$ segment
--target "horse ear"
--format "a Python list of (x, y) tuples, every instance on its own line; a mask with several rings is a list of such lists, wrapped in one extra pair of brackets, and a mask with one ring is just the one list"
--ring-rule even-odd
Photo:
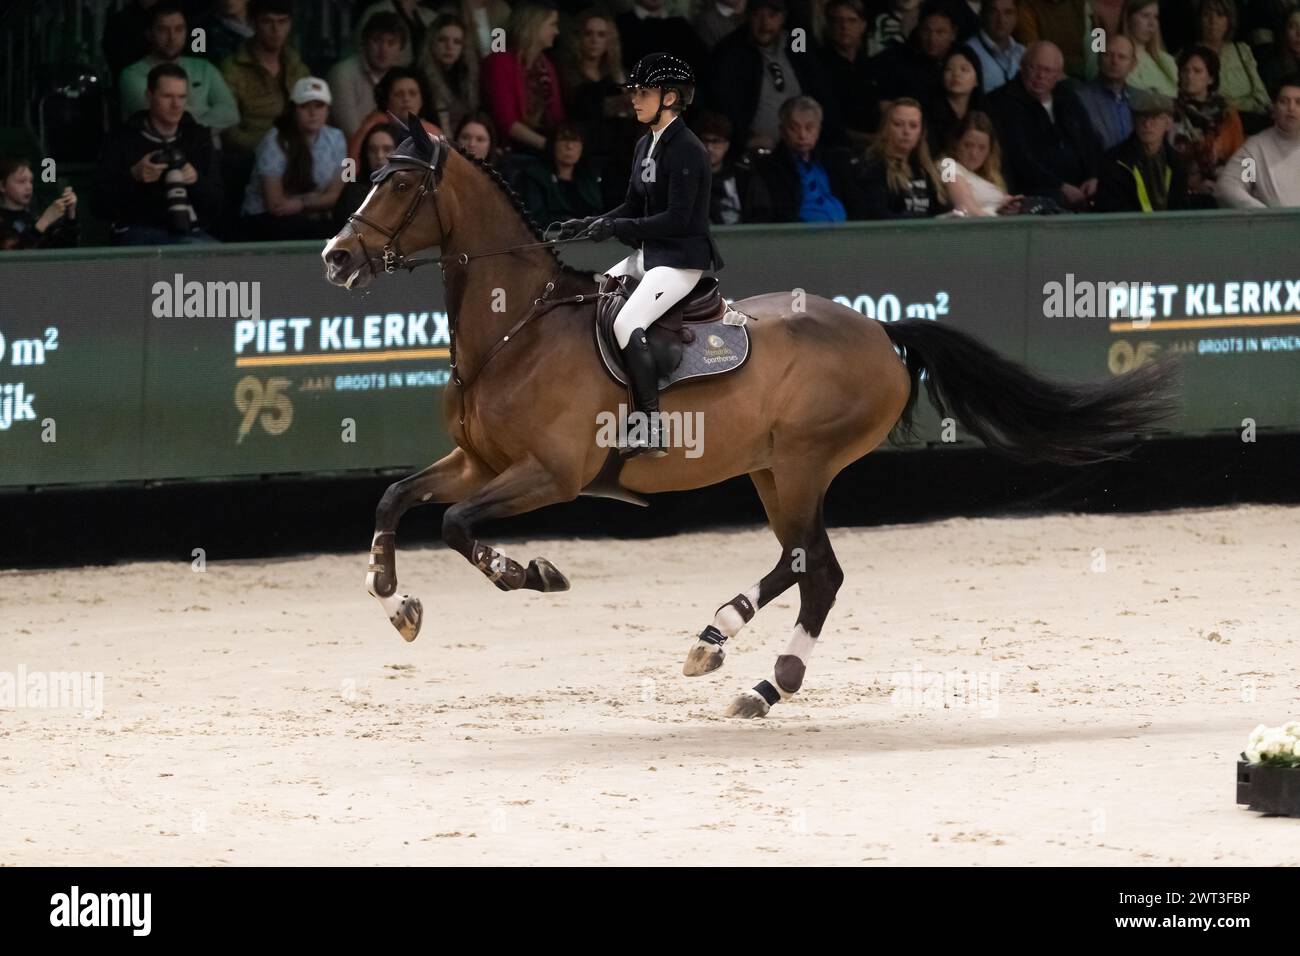
[(399, 119), (396, 115), (389, 111), (387, 114), (392, 124), (400, 128), (403, 133), (410, 134), (410, 132), (406, 124)]
[(407, 122), (408, 132), (416, 146), (425, 157), (431, 156), (433, 151), (433, 145), (428, 133), (419, 119), (414, 113), (409, 113)]

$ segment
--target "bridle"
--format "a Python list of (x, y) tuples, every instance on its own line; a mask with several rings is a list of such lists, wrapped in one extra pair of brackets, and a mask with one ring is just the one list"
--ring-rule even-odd
[(407, 257), (401, 249), (400, 238), (405, 229), (413, 222), (425, 198), (430, 198), (438, 224), (439, 236), (446, 238), (437, 201), (437, 190), (441, 183), (447, 147), (441, 140), (433, 140), (433, 160), (426, 160), (404, 153), (391, 153), (386, 164), (372, 174), (371, 181), (376, 186), (395, 173), (405, 170), (424, 170), (421, 180), (398, 225), (390, 229), (359, 213), (351, 213), (346, 220), (350, 226), (357, 221), (386, 239), (380, 254), (376, 255), (355, 226), (353, 232), (372, 271), (378, 274), (377, 263), (390, 275), (400, 269), (411, 271), (420, 266), (436, 263), (445, 271), (448, 262), (464, 266), (474, 259), (506, 254), (533, 248), (547, 247), (584, 238), (580, 236), (569, 239), (556, 238), (515, 245), (504, 249), (471, 254), (463, 253), (433, 257)]
[(449, 257), (431, 257), (409, 258), (401, 251), (400, 237), (414, 219), (426, 196), (431, 197), (441, 236), (445, 236), (435, 194), (441, 181), (446, 149), (441, 141), (435, 141), (433, 160), (427, 161), (415, 156), (393, 153), (386, 164), (372, 174), (371, 181), (376, 187), (391, 175), (404, 169), (420, 169), (424, 171), (418, 187), (397, 227), (391, 230), (359, 213), (352, 213), (346, 218), (349, 225), (360, 222), (386, 239), (381, 255), (374, 255), (359, 231), (353, 226), (353, 231), (372, 271), (377, 274), (376, 262), (382, 264), (384, 272), (390, 274), (402, 268), (410, 271), (419, 266), (434, 262), (441, 264)]

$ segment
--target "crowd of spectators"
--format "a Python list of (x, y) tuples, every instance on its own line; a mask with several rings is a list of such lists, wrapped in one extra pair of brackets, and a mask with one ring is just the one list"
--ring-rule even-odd
[[(129, 0), (104, 27), (103, 48), (119, 115), (96, 165), (90, 210), (111, 223), (114, 243), (145, 244), (326, 237), (363, 201), (371, 173), (405, 135), (391, 120), (411, 117), (504, 171), (540, 224), (596, 214), (620, 202), (639, 135), (623, 85), (632, 63), (661, 49), (689, 61), (699, 82), (687, 120), (710, 152), (713, 170), (712, 221), (719, 224), (1188, 209), (1300, 206), (1300, 0), (623, 0), (622, 12), (531, 0), (365, 0), (353, 10), (354, 52), (324, 64), (295, 30), (295, 0)], [(33, 169), (26, 161), (0, 161), (0, 246), (12, 249), (77, 243), (77, 196), (68, 188), (44, 210), (32, 210)]]

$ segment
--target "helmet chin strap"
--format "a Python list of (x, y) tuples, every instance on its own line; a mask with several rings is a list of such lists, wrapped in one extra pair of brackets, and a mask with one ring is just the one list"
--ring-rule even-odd
[[(650, 122), (652, 128), (658, 124), (661, 118), (662, 112), (667, 108), (664, 103), (665, 90), (660, 89), (659, 98), (659, 105), (654, 116)], [(677, 94), (680, 100), (681, 95), (679, 91)]]
[(654, 116), (651, 121), (650, 124), (653, 129), (660, 121), (662, 112), (664, 108), (664, 92), (661, 88), (659, 95), (659, 105)]

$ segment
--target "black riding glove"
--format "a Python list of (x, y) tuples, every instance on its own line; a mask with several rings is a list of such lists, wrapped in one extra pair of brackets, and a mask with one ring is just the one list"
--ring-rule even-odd
[(573, 238), (586, 229), (589, 224), (589, 220), (584, 218), (566, 220), (561, 223), (558, 239), (569, 239)]
[(591, 223), (587, 236), (590, 239), (595, 242), (601, 242), (609, 239), (614, 236), (614, 220), (607, 217), (601, 217)]

